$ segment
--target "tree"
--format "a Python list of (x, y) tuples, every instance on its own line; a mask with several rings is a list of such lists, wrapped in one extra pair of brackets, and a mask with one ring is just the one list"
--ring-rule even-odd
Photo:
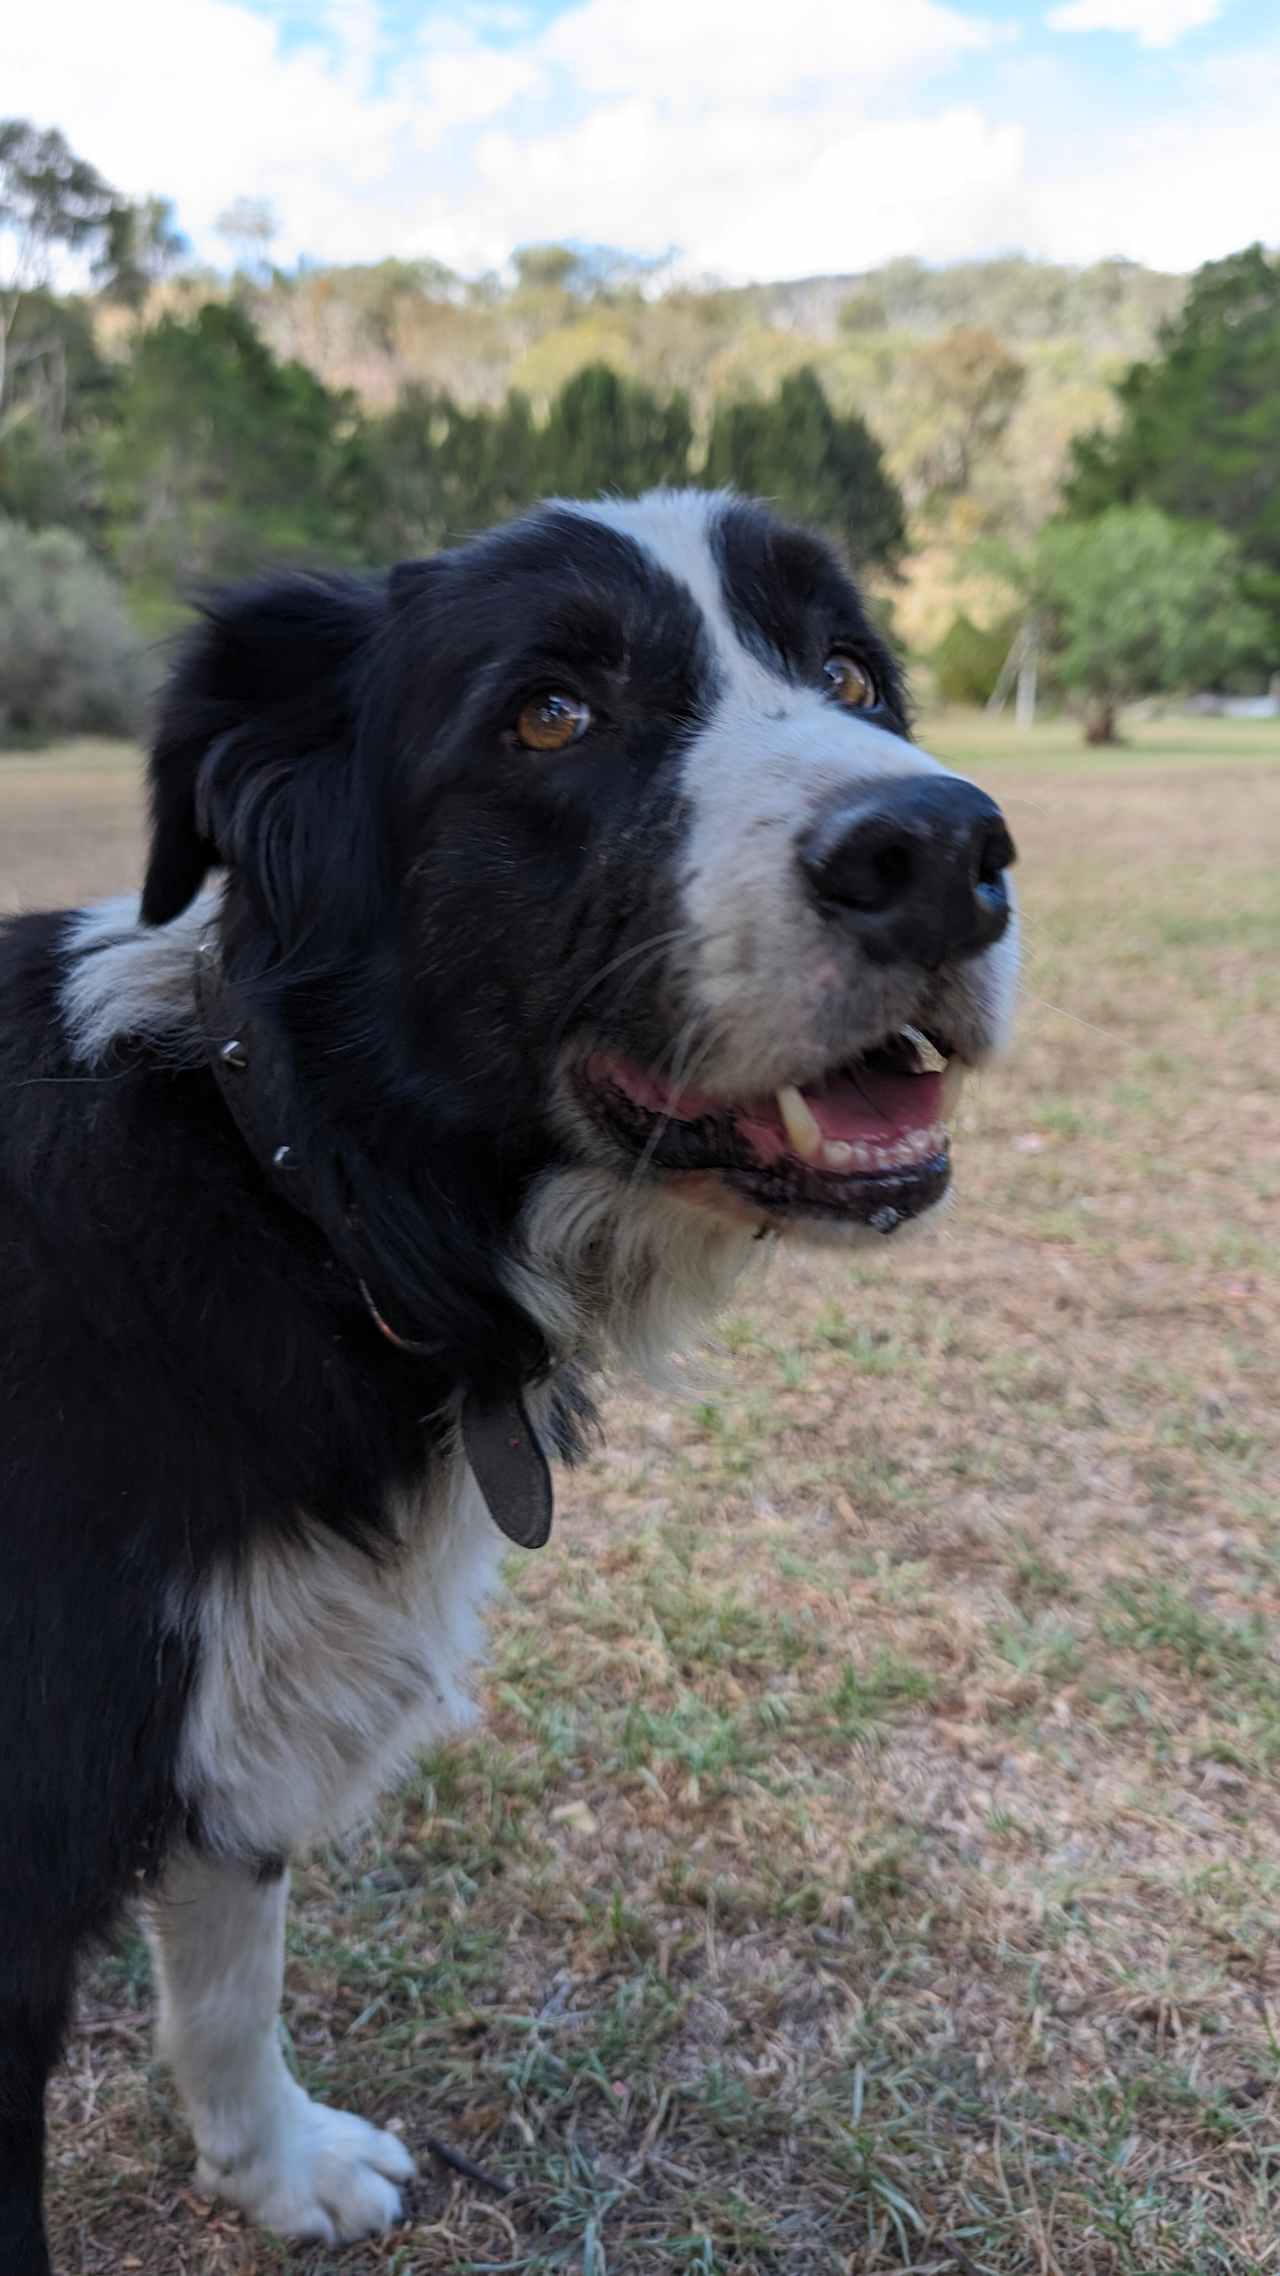
[(80, 251), (101, 237), (118, 202), (113, 191), (93, 167), (75, 155), (57, 129), (40, 129), (25, 120), (0, 120), (0, 243), (5, 255), (0, 274), (0, 422), (7, 406), (10, 377), (10, 344), (25, 295), (49, 283), (53, 255), (58, 248)]
[(1242, 554), (1225, 533), (1175, 520), (1150, 507), (1113, 507), (1091, 522), (1062, 521), (1047, 528), (1036, 551), (1033, 574), (1050, 659), (1058, 680), (1084, 697), (1086, 741), (1097, 744), (1115, 741), (1118, 706), (1146, 694), (1175, 692), (1222, 681), (1248, 654), (1262, 633), (1258, 615), (1245, 596)]
[(100, 517), (99, 438), (113, 411), (119, 373), (99, 352), (90, 308), (83, 302), (37, 289), (24, 295), (9, 340), (9, 410), (0, 424), (0, 515), (34, 528), (58, 525), (94, 536)]
[(634, 494), (655, 486), (686, 482), (693, 429), (687, 400), (681, 392), (664, 399), (639, 382), (626, 379), (601, 362), (587, 366), (566, 383), (553, 402), (540, 447), (544, 488), (566, 495), (590, 497), (605, 491)]
[(996, 448), (1026, 387), (1026, 368), (987, 327), (964, 325), (951, 329), (941, 339), (923, 344), (913, 357), (920, 402), (910, 449), (910, 491), (921, 501), (956, 496), (969, 489), (977, 462)]
[(945, 703), (979, 705), (988, 702), (997, 686), (1016, 633), (1016, 622), (1008, 617), (991, 629), (978, 627), (964, 611), (958, 613), (931, 656), (938, 699)]
[(580, 270), (580, 255), (572, 247), (556, 243), (530, 244), (517, 249), (512, 257), (519, 289), (567, 291), (575, 284)]
[(270, 201), (241, 195), (217, 219), (216, 230), (231, 245), (238, 269), (260, 281), (268, 275), (270, 267), (270, 248), (279, 232), (278, 220)]
[(853, 337), (883, 332), (887, 328), (888, 314), (883, 294), (867, 282), (846, 298), (840, 305), (837, 321), (841, 332)]
[(518, 511), (546, 493), (589, 496), (607, 490), (628, 494), (687, 479), (692, 429), (687, 401), (680, 393), (665, 399), (600, 364), (579, 371), (554, 397), (545, 428), (536, 429), (527, 397), (515, 390), (494, 410), (461, 407), (448, 393), (410, 386), (385, 418), (368, 422), (358, 443), (364, 512), (361, 526), (367, 552), (379, 560), (429, 551)]
[(126, 734), (137, 730), (145, 690), (141, 646), (114, 582), (78, 538), (63, 530), (32, 531), (0, 520), (0, 741), (87, 732)]
[(172, 200), (152, 195), (136, 204), (117, 202), (107, 219), (103, 245), (94, 265), (95, 280), (106, 297), (136, 312), (143, 307), (153, 287), (174, 269), (189, 248), (187, 238), (177, 229)]
[(240, 306), (211, 302), (186, 321), (168, 316), (139, 335), (120, 393), (118, 421), (105, 456), (117, 554), (127, 575), (162, 593), (197, 576), (240, 574), (267, 559), (351, 558), (359, 501), (352, 496), (358, 423), (351, 398), (329, 390), (302, 364), (277, 360)]
[(742, 402), (720, 406), (714, 417), (703, 479), (710, 487), (732, 486), (776, 502), (783, 511), (837, 538), (854, 566), (894, 570), (906, 545), (906, 524), (902, 498), (886, 467), (877, 441), (858, 415), (836, 416), (812, 367), (805, 367), (786, 378), (773, 402)]
[(1272, 647), (1258, 662), (1273, 662), (1280, 623), (1280, 258), (1257, 244), (1198, 271), (1181, 314), (1161, 327), (1159, 358), (1133, 365), (1117, 389), (1121, 421), (1113, 433), (1092, 432), (1077, 443), (1065, 501), (1072, 516), (1091, 517), (1112, 506), (1145, 503), (1184, 519), (1210, 523), (1233, 534), (1242, 550), (1250, 593), (1272, 620)]
[(519, 293), (548, 292), (589, 300), (639, 294), (667, 269), (673, 258), (672, 249), (657, 255), (640, 255), (609, 244), (551, 242), (530, 244), (517, 248), (512, 257)]
[(496, 411), (463, 409), (445, 392), (410, 386), (387, 416), (367, 423), (358, 441), (360, 536), (365, 557), (381, 562), (425, 554), (513, 513), (532, 502), (540, 488), (538, 444), (527, 399), (514, 391)]

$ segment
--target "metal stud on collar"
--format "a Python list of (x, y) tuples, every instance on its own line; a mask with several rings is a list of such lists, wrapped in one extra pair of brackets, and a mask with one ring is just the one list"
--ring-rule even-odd
[(292, 1166), (292, 1147), (287, 1143), (282, 1143), (275, 1150), (272, 1157), (273, 1167), (279, 1172)]
[(248, 1057), (242, 1042), (237, 1037), (220, 1046), (219, 1057), (224, 1065), (237, 1070), (241, 1070), (248, 1066)]

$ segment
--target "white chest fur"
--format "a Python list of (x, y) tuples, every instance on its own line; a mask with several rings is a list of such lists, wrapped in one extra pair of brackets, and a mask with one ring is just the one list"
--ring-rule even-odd
[(183, 1624), (196, 1636), (198, 1674), (184, 1730), (178, 1772), (182, 1796), (198, 1813), (205, 1842), (234, 1855), (286, 1854), (359, 1818), (419, 1747), (471, 1718), (466, 1678), (483, 1642), (482, 1616), (505, 1546), (468, 1472), (459, 1464), (424, 1504), (399, 1511), (399, 1546), (376, 1561), (305, 1522), (291, 1541), (259, 1544), (239, 1568), (216, 1575), (182, 1609)]

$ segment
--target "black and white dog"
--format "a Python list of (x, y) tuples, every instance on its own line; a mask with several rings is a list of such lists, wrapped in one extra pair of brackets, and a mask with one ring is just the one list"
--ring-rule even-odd
[(392, 2223), (411, 2158), (392, 2135), (311, 2102), (286, 2069), (276, 2034), (288, 1856), (360, 1814), (422, 1741), (458, 1723), (505, 1532), (534, 1545), (550, 1524), (549, 1452), (572, 1457), (589, 1414), (590, 1378), (613, 1355), (645, 1363), (712, 1310), (764, 1231), (874, 1242), (936, 1206), (948, 1186), (947, 1108), (957, 1079), (1005, 1039), (1016, 977), (1008, 833), (991, 799), (911, 744), (896, 667), (829, 552), (755, 507), (720, 496), (660, 493), (630, 503), (556, 504), (453, 552), (370, 579), (283, 577), (216, 601), (171, 677), (151, 762), (153, 834), (142, 900), (9, 921), (0, 948), (0, 2276), (46, 2271), (40, 2204), (44, 2086), (64, 2028), (77, 1953), (138, 1893), (154, 1929), (162, 2044), (191, 2114), (202, 2186), (285, 2235), (345, 2240)]

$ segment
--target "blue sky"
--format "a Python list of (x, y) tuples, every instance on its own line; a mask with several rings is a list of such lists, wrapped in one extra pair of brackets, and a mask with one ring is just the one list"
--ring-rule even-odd
[(516, 244), (553, 236), (615, 243), (643, 253), (675, 246), (688, 273), (737, 279), (863, 268), (899, 253), (939, 260), (1017, 249), (1069, 261), (1119, 254), (1184, 269), (1255, 237), (1280, 241), (1280, 8), (1274, 0), (763, 0), (476, 0), (114, 0), (43, 0), (0, 34), (5, 109), (56, 124), (125, 191), (166, 191), (201, 253), (225, 260), (216, 218), (237, 194), (268, 199), (278, 219), (277, 258), (357, 259), (431, 254), (467, 271), (503, 264)]

